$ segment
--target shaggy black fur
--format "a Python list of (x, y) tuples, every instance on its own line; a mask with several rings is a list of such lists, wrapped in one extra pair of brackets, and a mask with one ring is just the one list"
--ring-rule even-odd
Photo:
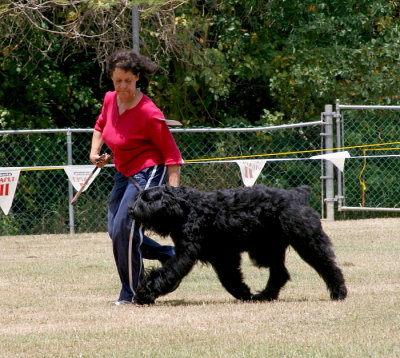
[[(301, 258), (317, 271), (326, 284), (332, 300), (341, 300), (346, 298), (347, 292), (342, 272), (335, 262), (335, 257), (330, 240), (322, 229), (319, 215), (307, 204), (310, 193), (309, 187), (300, 187), (293, 190), (286, 190), (259, 185), (252, 187), (204, 192), (182, 187), (177, 188), (166, 186), (156, 187), (140, 192), (135, 201), (131, 204), (129, 215), (143, 224), (145, 228), (150, 229), (163, 236), (170, 235), (175, 245), (176, 255), (172, 257), (160, 268), (151, 271), (139, 286), (135, 299), (138, 304), (147, 304), (154, 303), (155, 299), (172, 291), (191, 270), (197, 261), (211, 264), (215, 270), (221, 283), (230, 294), (240, 300), (276, 300), (281, 289), (291, 277), (285, 266), (285, 251), (289, 245), (294, 248)], [(269, 278), (264, 290), (256, 294), (252, 294), (248, 286), (244, 283), (240, 266), (242, 252), (247, 252), (256, 266), (269, 268)]]

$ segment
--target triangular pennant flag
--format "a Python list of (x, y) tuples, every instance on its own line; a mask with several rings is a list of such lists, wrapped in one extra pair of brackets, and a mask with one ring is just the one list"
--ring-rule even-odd
[(267, 160), (238, 160), (240, 161), (236, 161), (240, 169), (243, 182), (245, 186), (253, 186), (261, 172)]
[[(94, 167), (89, 165), (85, 165), (87, 166), (65, 166), (64, 169), (71, 183), (76, 190), (79, 191), (81, 187), (84, 183), (85, 181), (93, 171)], [(99, 174), (100, 170), (99, 168), (93, 175), (82, 192), (86, 191), (87, 189), (97, 176)]]
[(340, 151), (342, 152), (338, 152), (320, 155), (310, 157), (310, 159), (324, 159), (329, 161), (333, 163), (339, 170), (343, 172), (345, 160), (346, 158), (350, 158), (350, 155), (348, 151)]
[(16, 189), (20, 173), (20, 169), (11, 170), (0, 170), (0, 206), (3, 211), (5, 215), (8, 215), (10, 208), (11, 208)]

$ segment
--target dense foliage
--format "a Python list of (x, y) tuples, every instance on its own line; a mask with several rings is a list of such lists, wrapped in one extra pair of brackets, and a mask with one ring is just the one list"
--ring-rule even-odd
[[(400, 3), (394, 0), (333, 0), (329, 1), (295, 0), (214, 0), (158, 1), (141, 3), (141, 52), (150, 56), (160, 65), (160, 71), (152, 77), (146, 90), (163, 109), (167, 117), (183, 121), (186, 125), (227, 126), (245, 124), (270, 124), (316, 120), (326, 103), (333, 103), (337, 97), (346, 103), (369, 104), (399, 104)], [(75, 1), (22, 1), (0, 0), (0, 128), (91, 127), (100, 107), (104, 92), (110, 85), (103, 72), (105, 57), (117, 47), (131, 47), (131, 12), (132, 2), (103, 0)]]

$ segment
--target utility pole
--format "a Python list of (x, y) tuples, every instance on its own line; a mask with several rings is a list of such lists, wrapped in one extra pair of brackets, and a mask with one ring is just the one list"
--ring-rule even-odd
[(136, 5), (132, 5), (132, 42), (133, 48), (136, 52), (140, 53), (140, 49), (139, 42), (140, 42), (139, 37), (140, 28), (139, 19), (139, 6), (137, 3)]

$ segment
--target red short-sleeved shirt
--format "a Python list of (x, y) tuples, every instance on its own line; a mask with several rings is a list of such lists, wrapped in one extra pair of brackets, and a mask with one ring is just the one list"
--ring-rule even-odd
[(180, 152), (159, 108), (145, 94), (135, 107), (126, 111), (121, 115), (119, 115), (116, 101), (118, 93), (114, 92), (107, 92), (105, 96), (101, 113), (96, 122), (94, 129), (102, 133), (102, 138), (112, 151), (114, 156), (114, 163), (117, 170), (127, 177), (139, 173), (142, 169), (159, 164), (172, 165), (182, 165), (183, 163)]

